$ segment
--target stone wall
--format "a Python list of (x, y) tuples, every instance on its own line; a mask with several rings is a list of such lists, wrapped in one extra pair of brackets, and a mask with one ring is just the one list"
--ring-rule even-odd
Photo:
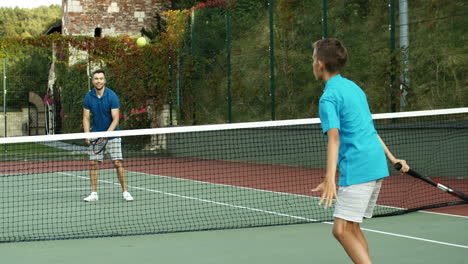
[(140, 31), (143, 27), (149, 29), (151, 25), (155, 25), (155, 15), (166, 10), (166, 7), (170, 5), (170, 1), (164, 0), (63, 0), (62, 6), (63, 10), (62, 23), (63, 27), (62, 30), (62, 35), (80, 35), (95, 36), (96, 29), (101, 30), (101, 36), (130, 35), (140, 35)]
[[(28, 135), (28, 124), (29, 120), (28, 112), (28, 108), (22, 108), (21, 111), (11, 111), (7, 112), (7, 137), (18, 136), (23, 136)], [(5, 118), (3, 110), (0, 115), (0, 137), (5, 137)]]

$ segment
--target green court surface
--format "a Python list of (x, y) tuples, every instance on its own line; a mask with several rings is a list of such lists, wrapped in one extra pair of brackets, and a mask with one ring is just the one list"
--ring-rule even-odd
[[(156, 235), (131, 236), (123, 237), (11, 243), (0, 244), (0, 252), (3, 263), (33, 263), (37, 264), (48, 263), (111, 263), (116, 264), (123, 263), (223, 263), (227, 264), (242, 263), (276, 264), (283, 263), (351, 263), (342, 248), (331, 235), (331, 225), (324, 223), (307, 224), (254, 228), (212, 231), (186, 232)], [(405, 263), (437, 264), (442, 263), (468, 263), (468, 218), (448, 215), (416, 212), (411, 214), (367, 220), (363, 225), (370, 247), (374, 263), (384, 264)]]
[[(56, 239), (74, 237), (84, 237), (126, 235), (148, 233), (160, 233), (215, 229), (222, 229), (228, 227), (242, 227), (255, 220), (255, 226), (282, 224), (285, 220), (314, 221), (314, 210), (304, 211), (304, 206), (316, 205), (317, 198), (313, 197), (274, 192), (209, 183), (145, 173), (127, 171), (128, 188), (138, 199), (129, 203), (120, 198), (120, 186), (112, 169), (108, 170), (102, 169), (99, 174), (100, 200), (95, 203), (85, 203), (81, 200), (89, 190), (89, 171), (64, 171), (48, 173), (33, 173), (4, 177), (0, 177), (0, 197), (6, 206), (2, 208), (2, 242), (11, 237), (16, 237), (15, 241), (28, 240)], [(323, 214), (331, 218), (331, 211)], [(13, 195), (20, 192), (21, 196)], [(44, 227), (48, 230), (40, 229)]]
[[(102, 169), (100, 173), (99, 183), (100, 191), (100, 200), (95, 203), (85, 203), (81, 200), (89, 190), (89, 172), (84, 170), (20, 174), (10, 176), (0, 177), (0, 197), (5, 205), (0, 216), (2, 223), (1, 242), (78, 238), (142, 234), (155, 234), (186, 231), (193, 231), (290, 224), (304, 222), (326, 221), (332, 219), (332, 210), (324, 210), (317, 205), (317, 197), (205, 182), (132, 171), (127, 171), (128, 189), (138, 198), (130, 203), (121, 199), (120, 185), (117, 180), (113, 169)], [(375, 212), (385, 210), (389, 212), (398, 210), (387, 206), (377, 206)]]
[[(111, 162), (102, 164), (99, 171), (99, 202), (86, 203), (81, 200), (89, 193), (89, 166), (87, 152), (73, 150), (68, 147), (66, 152), (49, 151), (41, 146), (38, 153), (24, 153), (11, 148), (8, 154), (0, 155), (0, 197), (2, 201), (0, 242), (33, 241), (27, 242), (0, 243), (0, 253), (4, 263), (204, 263), (229, 264), (240, 263), (265, 264), (288, 263), (351, 263), (343, 249), (331, 234), (331, 222), (309, 223), (332, 220), (332, 209), (325, 210), (317, 205), (318, 198), (311, 196), (310, 188), (318, 184), (324, 172), (325, 144), (320, 130), (315, 131), (320, 140), (311, 137), (309, 127), (294, 129), (271, 129), (266, 131), (255, 129), (244, 135), (240, 129), (223, 133), (210, 132), (203, 136), (197, 132), (186, 137), (176, 133), (166, 138), (167, 149), (158, 153), (135, 147), (134, 153), (129, 149), (125, 151), (125, 166), (128, 190), (136, 197), (132, 203), (122, 200), (121, 188)], [(397, 263), (468, 263), (468, 217), (428, 212), (417, 212), (404, 215), (369, 219), (362, 226), (369, 243), (374, 263), (384, 264)], [(413, 127), (412, 123), (406, 124), (411, 130), (410, 137), (400, 130), (400, 122), (383, 123), (382, 137), (393, 139), (392, 149), (408, 159), (414, 168), (421, 168), (430, 176), (448, 181), (451, 186), (467, 193), (466, 139), (466, 130), (455, 127), (453, 133), (445, 135), (439, 126), (429, 132)], [(404, 175), (394, 175), (385, 180), (374, 214), (385, 214), (432, 204), (452, 202), (454, 198), (433, 187)], [(463, 206), (453, 213), (467, 215), (468, 206)], [(416, 142), (410, 147), (400, 137)], [(310, 149), (319, 150), (309, 155)], [(444, 158), (436, 158), (440, 152)], [(32, 148), (25, 144), (22, 148)], [(421, 151), (425, 155), (415, 155)]]
[[(112, 170), (102, 169), (100, 180), (100, 201), (95, 203), (85, 203), (80, 200), (89, 191), (89, 177), (87, 171), (63, 171), (45, 175), (39, 173), (0, 177), (3, 190), (1, 197), (4, 204), (16, 204), (18, 207), (5, 207), (3, 213), (3, 234), (14, 236), (34, 236), (41, 233), (34, 225), (47, 223), (48, 232), (73, 236), (91, 236), (100, 230), (111, 229), (123, 236), (144, 231), (145, 225), (154, 224), (158, 228), (164, 228), (162, 232), (171, 232), (172, 224), (174, 233), (101, 238), (72, 239), (8, 243), (0, 243), (0, 251), (3, 261), (15, 263), (166, 263), (269, 263), (351, 263), (344, 251), (331, 234), (331, 223), (317, 223), (193, 232), (177, 232), (180, 228), (190, 230), (192, 224), (198, 228), (222, 227), (228, 219), (240, 216), (270, 223), (285, 218), (299, 218), (303, 220), (312, 220), (317, 199), (313, 197), (272, 192), (196, 181), (139, 172), (126, 171), (129, 177), (128, 186), (137, 199), (129, 204), (118, 197), (120, 187)], [(364, 222), (363, 227), (369, 242), (374, 263), (468, 263), (468, 217), (422, 212), (417, 212), (400, 216), (374, 218)], [(47, 219), (52, 213), (66, 216), (70, 221), (60, 222)], [(287, 204), (302, 204), (311, 210), (295, 211)], [(23, 192), (25, 200), (16, 200), (10, 193)], [(26, 185), (18, 185), (14, 178), (21, 176)], [(189, 216), (194, 212), (207, 217), (202, 219)], [(182, 208), (191, 208), (195, 211), (173, 210), (183, 204)], [(206, 185), (217, 190), (210, 193), (205, 192)], [(119, 221), (133, 222), (132, 225), (119, 225)], [(39, 202), (50, 199), (58, 201), (54, 203)], [(153, 199), (157, 199), (158, 203), (144, 203)], [(332, 210), (320, 209), (331, 215)], [(11, 222), (26, 218), (18, 224)], [(13, 208), (23, 208), (20, 212)], [(8, 229), (11, 224), (14, 228)]]

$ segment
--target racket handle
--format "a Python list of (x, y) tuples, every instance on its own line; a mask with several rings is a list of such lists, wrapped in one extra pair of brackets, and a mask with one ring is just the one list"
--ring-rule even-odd
[(402, 167), (402, 164), (400, 163), (396, 163), (394, 166), (397, 171), (400, 171)]
[[(416, 172), (411, 169), (410, 169), (405, 173), (415, 177), (421, 178), (420, 174)], [(402, 168), (403, 167), (401, 163), (396, 163), (394, 166), (397, 171), (400, 171)]]
[[(420, 178), (420, 175), (416, 172), (410, 169), (406, 172), (406, 173), (413, 176)], [(397, 171), (400, 171), (402, 168), (403, 167), (401, 163), (396, 163), (394, 166)]]

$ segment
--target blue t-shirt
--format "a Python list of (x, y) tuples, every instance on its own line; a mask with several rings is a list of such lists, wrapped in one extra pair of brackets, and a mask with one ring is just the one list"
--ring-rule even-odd
[[(107, 131), (112, 122), (112, 118), (111, 109), (119, 109), (120, 106), (118, 98), (114, 91), (106, 87), (102, 96), (99, 99), (94, 88), (86, 94), (83, 105), (84, 109), (90, 110), (92, 114), (92, 131), (95, 132)], [(118, 125), (114, 130), (119, 130)]]
[(367, 182), (385, 177), (389, 175), (388, 167), (384, 150), (374, 126), (366, 96), (360, 87), (353, 82), (345, 78), (340, 75), (336, 75), (327, 81), (324, 92), (321, 97), (319, 103), (319, 110), (323, 133), (326, 134), (329, 129), (336, 128), (339, 130), (339, 136), (340, 142), (338, 162), (340, 170), (339, 186), (347, 186)]

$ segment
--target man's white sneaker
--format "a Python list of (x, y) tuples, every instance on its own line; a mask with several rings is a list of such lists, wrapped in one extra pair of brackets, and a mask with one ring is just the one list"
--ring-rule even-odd
[(131, 194), (127, 191), (123, 192), (123, 198), (127, 201), (132, 201), (134, 200)]
[(89, 202), (98, 201), (98, 196), (97, 192), (92, 192), (90, 195), (85, 198), (84, 199), (85, 202)]

